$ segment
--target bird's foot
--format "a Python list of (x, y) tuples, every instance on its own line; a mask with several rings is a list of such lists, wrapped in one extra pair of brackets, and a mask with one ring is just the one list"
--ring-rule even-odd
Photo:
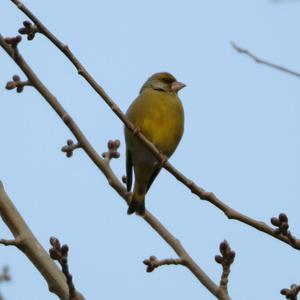
[(160, 153), (160, 162), (162, 166), (166, 164), (165, 163), (168, 161), (168, 157), (161, 152)]
[(141, 132), (140, 128), (137, 126), (135, 126), (133, 130), (133, 134), (134, 136)]
[(159, 156), (158, 161), (156, 161), (155, 165), (159, 166), (160, 168), (163, 167), (168, 160), (168, 158), (163, 152), (159, 151)]

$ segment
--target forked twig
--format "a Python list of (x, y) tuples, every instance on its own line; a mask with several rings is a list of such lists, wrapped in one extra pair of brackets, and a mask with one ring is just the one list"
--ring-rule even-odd
[(247, 56), (253, 59), (256, 63), (265, 65), (272, 68), (289, 74), (298, 77), (300, 77), (300, 73), (294, 71), (280, 65), (275, 64), (267, 61), (258, 57), (252, 53), (248, 50), (240, 47), (233, 42), (231, 42), (232, 47), (238, 52)]

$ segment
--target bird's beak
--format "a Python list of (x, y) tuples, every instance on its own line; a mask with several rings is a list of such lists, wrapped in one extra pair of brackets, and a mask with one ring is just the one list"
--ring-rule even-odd
[(183, 88), (187, 86), (183, 83), (176, 81), (172, 83), (171, 88), (173, 91), (174, 92), (176, 93)]

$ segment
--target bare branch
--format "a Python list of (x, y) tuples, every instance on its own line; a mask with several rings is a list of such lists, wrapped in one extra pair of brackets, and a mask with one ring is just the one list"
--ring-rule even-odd
[(224, 289), (227, 293), (228, 291), (228, 279), (230, 272), (230, 268), (232, 264), (234, 261), (235, 256), (235, 252), (231, 250), (230, 246), (226, 240), (224, 240), (220, 245), (220, 249), (221, 257), (220, 255), (216, 255), (215, 257), (215, 261), (220, 264), (221, 264), (223, 269), (220, 284), (220, 288)]
[(12, 80), (7, 82), (6, 87), (7, 90), (11, 90), (16, 89), (17, 93), (20, 93), (24, 90), (24, 86), (31, 86), (31, 84), (28, 80), (26, 81), (21, 81), (20, 77), (17, 75), (13, 75)]
[(14, 37), (8, 37), (4, 39), (5, 42), (13, 48), (16, 49), (18, 44), (21, 42), (22, 38), (19, 34), (18, 36)]
[(267, 66), (278, 70), (289, 74), (298, 77), (300, 77), (300, 73), (296, 72), (279, 65), (269, 62), (258, 57), (251, 53), (249, 50), (245, 49), (242, 48), (238, 46), (233, 42), (231, 42), (232, 47), (238, 52), (247, 56), (253, 59), (256, 63), (265, 65)]
[(296, 241), (296, 239), (291, 233), (289, 229), (288, 231), (289, 227), (288, 218), (286, 214), (282, 213), (280, 213), (278, 218), (275, 217), (271, 218), (271, 221), (272, 225), (276, 226), (277, 228), (273, 230), (274, 233), (278, 235), (281, 235), (287, 237), (290, 241), (291, 244), (294, 244)]
[[(230, 272), (231, 265), (233, 264), (235, 256), (235, 252), (231, 250), (228, 242), (225, 239), (220, 245), (220, 251), (221, 255), (216, 255), (215, 258), (216, 262), (222, 265), (222, 273), (219, 287), (219, 291), (221, 291), (229, 297), (228, 292), (228, 280)], [(181, 265), (185, 266), (187, 264), (183, 256), (177, 259), (167, 259), (159, 260), (154, 256), (150, 256), (150, 258), (143, 261), (143, 262), (147, 267), (146, 272), (152, 272), (157, 268), (164, 265)]]
[(60, 242), (57, 238), (53, 237), (50, 238), (50, 243), (52, 246), (49, 251), (50, 256), (53, 260), (57, 260), (61, 266), (63, 274), (65, 275), (69, 290), (69, 300), (78, 300), (82, 299), (80, 295), (76, 290), (73, 282), (73, 278), (70, 272), (69, 273), (68, 254), (69, 248), (66, 244), (61, 246)]
[(9, 273), (9, 268), (8, 266), (4, 266), (2, 270), (2, 273), (0, 275), (0, 282), (9, 281), (11, 281), (11, 277)]
[(10, 240), (4, 239), (0, 239), (0, 244), (4, 245), (5, 246), (14, 246), (19, 247), (20, 244), (21, 243), (16, 240)]
[[(89, 142), (78, 126), (71, 117), (64, 109), (55, 97), (40, 80), (20, 54), (19, 52), (5, 42), (4, 38), (0, 34), (0, 45), (22, 70), (32, 84), (61, 118), (74, 135), (81, 147), (95, 164), (100, 169), (107, 179), (109, 183), (124, 200), (129, 204), (130, 195), (111, 169), (105, 158), (101, 158)], [(193, 260), (181, 244), (150, 212), (146, 211), (144, 219), (173, 249), (177, 254), (181, 258), (184, 260), (184, 264), (208, 290), (219, 299), (224, 300), (228, 300), (230, 299), (227, 293), (211, 280), (203, 270)]]
[(2, 240), (2, 244), (12, 245), (16, 246), (25, 254), (38, 270), (45, 279), (48, 284), (49, 291), (54, 293), (61, 299), (68, 300), (68, 288), (64, 276), (44, 249), (35, 237), (9, 198), (4, 189), (2, 182), (0, 180), (0, 215), (14, 236), (15, 237), (15, 241)]
[[(2, 270), (2, 273), (0, 275), (0, 283), (6, 282), (11, 280), (11, 277), (9, 273), (9, 270), (8, 266), (4, 266)], [(0, 300), (4, 300), (3, 296), (2, 296), (0, 292)]]
[[(224, 203), (211, 192), (206, 191), (184, 175), (167, 161), (166, 157), (146, 138), (134, 124), (132, 124), (126, 116), (111, 98), (107, 95), (105, 91), (87, 71), (68, 47), (64, 44), (54, 35), (53, 35), (39, 19), (33, 15), (31, 11), (22, 3), (18, 0), (11, 0), (24, 14), (31, 19), (37, 27), (39, 32), (49, 39), (58, 49), (60, 49), (73, 64), (79, 73), (90, 85), (95, 91), (106, 103), (119, 118), (123, 122), (126, 127), (134, 133), (136, 137), (142, 141), (154, 155), (157, 159), (159, 163), (179, 181), (187, 187), (193, 193), (201, 199), (209, 202), (223, 212), (230, 219), (236, 220), (246, 224), (279, 240), (280, 240), (296, 249), (300, 250), (300, 240), (298, 239), (293, 243), (285, 236), (275, 234), (272, 227), (269, 226), (263, 222), (253, 219), (236, 211)], [(67, 114), (65, 117), (65, 122), (74, 134), (72, 127), (73, 121)], [(103, 171), (102, 167), (97, 161), (95, 154), (90, 152), (90, 154), (88, 154), (97, 166)], [(61, 116), (62, 112), (57, 110), (57, 113)], [(111, 180), (105, 175), (108, 179), (110, 184)], [(69, 124), (67, 124), (67, 120), (69, 120)]]
[(290, 289), (285, 288), (280, 291), (280, 293), (286, 297), (286, 299), (295, 300), (297, 300), (297, 296), (300, 290), (300, 285), (292, 284)]
[(66, 155), (69, 159), (73, 154), (73, 151), (76, 149), (81, 148), (80, 144), (78, 143), (74, 144), (74, 142), (70, 139), (68, 140), (67, 141), (67, 145), (63, 146), (61, 149), (62, 152), (66, 153)]
[(155, 269), (161, 266), (166, 265), (184, 265), (184, 261), (180, 258), (176, 259), (167, 259), (159, 260), (154, 256), (150, 256), (150, 258), (149, 259), (145, 259), (143, 262), (147, 267), (146, 271), (148, 272), (152, 272)]
[(27, 39), (29, 40), (33, 40), (35, 36), (35, 35), (38, 31), (38, 28), (30, 22), (28, 21), (24, 21), (23, 23), (24, 27), (23, 27), (18, 30), (19, 33), (23, 35), (27, 35)]
[(108, 163), (109, 163), (112, 158), (116, 159), (120, 157), (120, 153), (117, 151), (120, 146), (120, 141), (118, 140), (114, 140), (116, 141), (109, 140), (107, 144), (108, 150), (108, 151), (103, 153), (102, 155), (103, 159), (104, 157)]

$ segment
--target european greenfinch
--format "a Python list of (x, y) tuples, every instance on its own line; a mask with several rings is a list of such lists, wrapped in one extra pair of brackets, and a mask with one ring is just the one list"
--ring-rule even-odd
[[(177, 94), (179, 90), (185, 87), (185, 84), (178, 82), (174, 76), (166, 72), (161, 72), (153, 75), (146, 81), (142, 87), (138, 96), (128, 109), (126, 114), (129, 119), (136, 127), (150, 141), (168, 158), (172, 155), (180, 141), (184, 130), (184, 113), (182, 104)], [(130, 191), (132, 184), (132, 169), (133, 167), (135, 178), (134, 187), (132, 196), (127, 213), (131, 214), (135, 212), (142, 217), (145, 213), (145, 196), (151, 185), (161, 169), (161, 165), (147, 147), (130, 131), (125, 126), (126, 156), (127, 190)]]

